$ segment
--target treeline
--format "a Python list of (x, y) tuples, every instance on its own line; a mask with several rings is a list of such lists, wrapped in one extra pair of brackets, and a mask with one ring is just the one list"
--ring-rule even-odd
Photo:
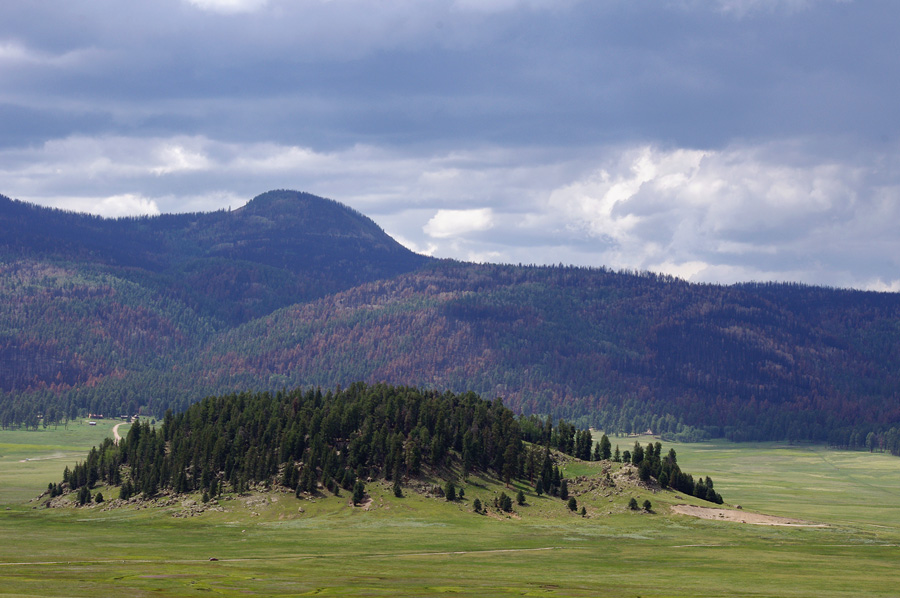
[(64, 473), (62, 484), (50, 484), (52, 496), (66, 489), (79, 492), (98, 483), (121, 486), (121, 499), (137, 494), (151, 497), (163, 490), (181, 493), (200, 491), (210, 498), (224, 491), (240, 492), (259, 484), (284, 486), (298, 494), (328, 491), (337, 495), (343, 490), (357, 494), (363, 481), (378, 478), (393, 482), (399, 496), (402, 481), (426, 472), (452, 477), (451, 471), (460, 471), (464, 478), (475, 471), (488, 473), (508, 483), (515, 479), (527, 479), (537, 492), (568, 499), (568, 489), (552, 451), (557, 450), (584, 460), (622, 460), (635, 463), (644, 482), (656, 477), (662, 487), (668, 486), (703, 499), (721, 502), (709, 479), (696, 482), (679, 468), (673, 451), (662, 458), (660, 443), (613, 456), (607, 435), (592, 446), (591, 434), (563, 421), (554, 427), (551, 418), (518, 418), (499, 400), (487, 401), (470, 392), (460, 395), (402, 387), (356, 383), (346, 389), (326, 392), (315, 390), (252, 394), (248, 393), (206, 398), (179, 415), (168, 412), (159, 427), (135, 421), (125, 438), (117, 444), (109, 439), (89, 452), (87, 459)]
[(856, 433), (850, 437), (853, 444), (841, 448), (864, 448), (872, 452), (888, 452), (895, 456), (900, 456), (900, 429), (893, 427), (881, 433), (871, 432), (864, 436), (860, 433)]

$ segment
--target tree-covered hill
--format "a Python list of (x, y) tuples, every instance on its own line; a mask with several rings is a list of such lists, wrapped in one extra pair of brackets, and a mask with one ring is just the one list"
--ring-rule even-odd
[(344, 385), (360, 380), (498, 396), (517, 412), (546, 414), (618, 432), (647, 430), (693, 440), (708, 435), (737, 439), (811, 439), (843, 446), (891, 445), (900, 423), (900, 295), (784, 284), (698, 285), (665, 276), (592, 268), (483, 265), (434, 260), (410, 253), (388, 237), (373, 222), (342, 205), (298, 192), (267, 192), (236, 211), (111, 220), (44, 209), (2, 198), (0, 211), (0, 424), (33, 425), (86, 413), (161, 415), (168, 407), (181, 411), (205, 396), (251, 390)]
[[(392, 482), (399, 497), (405, 485), (426, 475), (450, 482), (446, 499), (453, 500), (453, 484), (478, 471), (509, 484), (513, 479), (526, 480), (538, 493), (568, 499), (567, 482), (561, 476), (556, 453), (566, 454), (587, 461), (612, 460), (608, 437), (595, 444), (589, 432), (560, 421), (555, 427), (550, 419), (518, 418), (498, 400), (487, 401), (470, 392), (462, 395), (383, 385), (368, 386), (357, 382), (345, 390), (323, 393), (317, 390), (232, 395), (206, 398), (176, 416), (168, 411), (160, 428), (136, 422), (118, 445), (109, 438), (70, 471), (67, 467), (60, 485), (50, 484), (50, 495), (78, 490), (82, 505), (96, 483), (120, 486), (122, 499), (140, 493), (149, 498), (164, 490), (176, 493), (203, 492), (208, 498), (225, 491), (240, 492), (257, 485), (279, 485), (295, 492), (297, 496), (327, 492), (337, 495), (343, 490), (354, 493), (354, 503), (362, 496), (364, 482), (379, 478)], [(678, 466), (674, 450), (664, 455), (658, 442), (615, 457), (638, 466), (641, 481), (657, 480), (660, 484), (711, 502), (722, 502), (709, 479), (696, 481)]]

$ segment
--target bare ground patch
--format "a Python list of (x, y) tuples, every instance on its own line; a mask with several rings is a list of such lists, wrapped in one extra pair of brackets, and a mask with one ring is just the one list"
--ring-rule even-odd
[(798, 519), (774, 516), (735, 510), (712, 508), (682, 504), (672, 506), (671, 510), (675, 513), (711, 520), (725, 521), (756, 525), (799, 527), (829, 527), (825, 524), (817, 524)]

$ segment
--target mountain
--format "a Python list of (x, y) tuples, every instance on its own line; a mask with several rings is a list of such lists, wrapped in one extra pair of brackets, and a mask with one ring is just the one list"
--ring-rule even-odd
[(5, 263), (27, 260), (92, 269), (134, 282), (186, 304), (200, 314), (229, 325), (264, 315), (279, 307), (316, 298), (367, 282), (414, 270), (428, 260), (397, 243), (368, 218), (335, 201), (292, 191), (271, 191), (254, 198), (239, 210), (115, 219), (109, 219), (40, 207), (0, 196), (0, 255)]
[[(21, 230), (4, 242), (0, 281), (0, 420), (5, 425), (80, 413), (143, 412), (160, 415), (167, 407), (182, 410), (204, 396), (248, 390), (383, 382), (502, 397), (517, 412), (547, 414), (616, 431), (654, 431), (689, 440), (718, 435), (736, 439), (813, 439), (851, 447), (885, 440), (900, 422), (900, 295), (784, 284), (700, 285), (665, 276), (593, 268), (480, 265), (430, 259), (407, 252), (364, 217), (337, 203), (294, 192), (269, 192), (236, 211), (109, 221), (8, 202), (14, 209), (72, 225), (63, 238)], [(122, 239), (126, 247), (117, 254), (114, 239)]]
[(697, 285), (666, 276), (625, 274), (602, 269), (504, 266), (441, 262), (390, 280), (373, 282), (308, 304), (292, 306), (217, 336), (199, 353), (193, 367), (219, 388), (278, 387), (310, 383), (327, 387), (356, 380), (414, 384), (500, 397), (518, 412), (548, 414), (608, 430), (683, 434), (686, 425), (704, 429), (690, 432), (737, 439), (788, 438), (848, 442), (854, 427), (871, 431), (900, 422), (900, 329), (899, 295), (779, 284)]
[[(368, 218), (336, 202), (292, 191), (274, 191), (258, 196), (236, 211), (111, 219), (39, 207), (0, 196), (0, 390), (17, 397), (21, 392), (49, 390), (59, 394), (81, 387), (93, 388), (101, 381), (170, 370), (218, 332), (286, 306), (413, 270), (429, 260), (399, 245)], [(67, 395), (50, 412), (68, 414), (84, 408), (99, 413), (98, 405), (72, 404)], [(15, 421), (34, 411), (23, 405), (24, 411), (10, 415)]]

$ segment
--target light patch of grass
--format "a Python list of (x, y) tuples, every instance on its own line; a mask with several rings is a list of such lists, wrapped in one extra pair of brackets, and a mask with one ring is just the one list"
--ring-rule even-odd
[(116, 420), (96, 420), (96, 426), (89, 426), (86, 420), (76, 420), (65, 426), (50, 426), (33, 430), (0, 430), (0, 505), (16, 505), (34, 497), (47, 488), (48, 483), (61, 481), (64, 468), (84, 460), (91, 447), (98, 445), (107, 437), (112, 437), (112, 428), (120, 421)]

